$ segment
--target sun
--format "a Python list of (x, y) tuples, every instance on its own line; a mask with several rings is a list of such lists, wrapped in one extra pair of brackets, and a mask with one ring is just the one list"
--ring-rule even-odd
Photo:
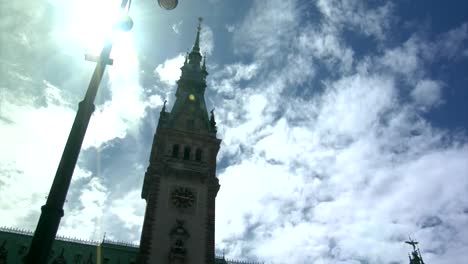
[(66, 38), (75, 41), (74, 45), (82, 48), (88, 53), (98, 55), (106, 40), (111, 37), (114, 32), (114, 26), (118, 19), (122, 14), (120, 8), (120, 0), (71, 0), (66, 6), (62, 6), (63, 13), (58, 21), (56, 26), (66, 35)]

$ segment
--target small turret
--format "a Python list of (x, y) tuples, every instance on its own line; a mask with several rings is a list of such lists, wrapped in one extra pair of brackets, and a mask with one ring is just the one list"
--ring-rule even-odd
[(206, 54), (203, 58), (202, 72), (204, 73), (204, 74), (205, 79), (208, 74), (207, 70), (206, 69)]
[(214, 110), (213, 108), (210, 112), (210, 128), (211, 132), (215, 133), (216, 135), (217, 130), (215, 118), (214, 114)]

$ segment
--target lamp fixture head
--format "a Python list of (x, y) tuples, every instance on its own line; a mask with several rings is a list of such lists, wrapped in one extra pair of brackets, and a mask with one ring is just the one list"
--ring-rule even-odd
[(158, 0), (158, 2), (159, 6), (167, 10), (171, 10), (178, 6), (178, 0)]

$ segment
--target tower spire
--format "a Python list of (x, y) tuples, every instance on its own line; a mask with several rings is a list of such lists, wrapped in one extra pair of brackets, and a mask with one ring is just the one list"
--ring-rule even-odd
[(197, 27), (197, 33), (195, 42), (193, 47), (192, 52), (200, 52), (200, 48), (199, 44), (200, 40), (201, 24), (203, 20), (203, 18), (201, 17), (198, 18), (199, 23)]
[(195, 42), (191, 52), (190, 51), (189, 58), (189, 64), (194, 65), (198, 68), (200, 68), (200, 65), (202, 57), (200, 53), (200, 40), (201, 24), (203, 20), (201, 17), (198, 19), (199, 23), (197, 27), (197, 32)]

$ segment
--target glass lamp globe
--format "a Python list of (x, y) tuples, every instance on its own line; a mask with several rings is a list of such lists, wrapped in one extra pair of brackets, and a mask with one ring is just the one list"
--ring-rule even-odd
[(130, 31), (132, 29), (133, 25), (133, 21), (130, 16), (126, 15), (122, 17), (121, 17), (119, 21), (119, 26), (120, 30), (125, 31)]
[(171, 10), (175, 8), (178, 4), (178, 0), (158, 0), (158, 4), (161, 5), (159, 6), (167, 10)]

